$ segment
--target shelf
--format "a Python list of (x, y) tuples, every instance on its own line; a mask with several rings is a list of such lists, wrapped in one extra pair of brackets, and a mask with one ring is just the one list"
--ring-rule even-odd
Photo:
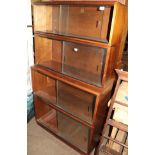
[(58, 127), (56, 117), (56, 111), (54, 110), (52, 110), (50, 111), (41, 117), (42, 118), (37, 119), (37, 121), (46, 127), (49, 128), (56, 133), (58, 132), (57, 125)]
[(91, 124), (81, 119), (72, 113), (68, 112), (70, 111), (64, 111), (66, 110), (62, 108), (64, 107), (62, 107), (57, 104), (55, 103), (57, 102), (52, 102), (49, 97), (42, 95), (44, 94), (39, 92), (35, 92), (34, 95), (39, 99), (45, 104), (46, 104), (50, 107), (66, 115), (67, 116), (68, 116), (77, 121), (85, 125), (86, 126), (91, 127), (89, 128), (93, 128), (95, 127)]
[(56, 91), (54, 86), (49, 86), (36, 92), (34, 93), (38, 95), (37, 96), (43, 97), (48, 99), (46, 100), (50, 100), (53, 104), (56, 104)]
[(37, 65), (33, 65), (35, 66), (31, 67), (32, 71), (35, 70), (33, 71), (37, 71), (37, 72), (52, 78), (66, 83), (70, 85), (78, 88), (82, 90), (93, 94), (98, 96), (102, 94), (104, 90), (103, 88), (97, 87), (86, 83), (72, 78), (63, 74), (56, 72), (52, 70), (50, 70), (45, 67), (44, 67)]
[(108, 48), (112, 46), (107, 42), (109, 41), (103, 40), (104, 41), (97, 40), (99, 41), (91, 40), (90, 40), (88, 36), (86, 40), (86, 38), (84, 39), (79, 38), (81, 37), (77, 38), (79, 37), (75, 37), (75, 35), (70, 36), (68, 35), (69, 36), (65, 35), (57, 34), (46, 32), (40, 31), (36, 31), (35, 34), (41, 36), (39, 37), (44, 37), (50, 39), (56, 39), (62, 41), (70, 41), (76, 43), (78, 43), (86, 45), (95, 46), (104, 48)]
[(45, 61), (36, 65), (41, 66), (42, 66), (57, 72), (62, 73), (62, 63), (61, 63), (54, 61), (50, 60), (52, 61)]

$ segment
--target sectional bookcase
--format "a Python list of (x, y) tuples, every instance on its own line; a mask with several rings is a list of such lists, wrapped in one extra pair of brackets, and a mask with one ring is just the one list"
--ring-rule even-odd
[(90, 154), (98, 142), (107, 114), (108, 107), (107, 104), (112, 94), (112, 90), (115, 80), (115, 74), (114, 69), (120, 67), (123, 48), (127, 31), (127, 6), (117, 1), (109, 0), (111, 1), (66, 1), (59, 0), (55, 1), (45, 1), (33, 3), (34, 42), (35, 44), (35, 65), (31, 67), (32, 75), (32, 82), (34, 95), (35, 115), (37, 123), (78, 151), (82, 154)]

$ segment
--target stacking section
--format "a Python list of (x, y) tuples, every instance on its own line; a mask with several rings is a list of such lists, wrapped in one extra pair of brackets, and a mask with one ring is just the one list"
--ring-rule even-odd
[(89, 155), (99, 141), (99, 139), (107, 114), (108, 108), (107, 104), (111, 96), (115, 78), (115, 74), (114, 69), (118, 67), (121, 59), (121, 55), (124, 40), (123, 35), (125, 35), (127, 30), (126, 26), (127, 22), (127, 7), (115, 1), (67, 1), (55, 0), (53, 1), (49, 1), (35, 2), (33, 5), (33, 13), (35, 53), (35, 65), (31, 67), (32, 75), (32, 82), (34, 95), (35, 115), (37, 123), (71, 146), (82, 154)]
[(75, 146), (85, 152), (87, 152), (88, 147), (88, 143), (89, 137), (88, 139), (90, 132), (90, 128), (82, 124), (68, 116), (58, 111), (53, 108), (43, 99), (42, 98), (35, 95), (35, 99), (36, 115), (38, 123), (39, 123), (50, 130), (51, 131), (52, 131), (59, 136), (64, 139), (71, 144)]
[(33, 85), (34, 95), (37, 96), (49, 104), (57, 109), (64, 110), (66, 114), (67, 113), (71, 115), (73, 115), (82, 121), (92, 124), (93, 119), (94, 109), (96, 101), (96, 95), (92, 94), (74, 87), (56, 79), (51, 78), (43, 74), (36, 71), (32, 71), (33, 79)]
[(74, 43), (66, 41), (60, 41), (52, 39), (47, 38), (46, 36), (42, 36), (36, 35), (35, 38), (35, 43), (36, 51), (35, 49), (36, 63), (39, 65), (55, 71), (72, 77), (88, 83), (91, 84), (101, 87), (102, 83), (102, 78), (104, 71), (105, 64), (107, 52), (106, 48), (97, 47)]
[[(108, 42), (109, 34), (109, 28), (111, 25), (111, 21), (110, 19), (113, 8), (112, 6), (85, 6), (65, 5), (55, 5), (45, 6), (41, 5), (39, 6), (35, 6), (34, 9), (34, 17), (35, 27), (35, 31), (39, 31), (51, 33), (68, 36), (78, 37), (86, 39), (102, 41), (103, 42)], [(41, 21), (43, 22), (38, 22)]]

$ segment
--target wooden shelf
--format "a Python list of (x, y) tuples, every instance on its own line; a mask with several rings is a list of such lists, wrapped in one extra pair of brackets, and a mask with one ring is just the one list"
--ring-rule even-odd
[(50, 39), (54, 39), (62, 41), (68, 41), (76, 43), (78, 43), (86, 45), (94, 46), (104, 48), (108, 48), (112, 46), (106, 41), (101, 42), (101, 41), (90, 40), (88, 39), (83, 39), (76, 37), (64, 35), (62, 35), (46, 32), (37, 31), (36, 30), (35, 35), (39, 35), (38, 36)]
[(42, 97), (47, 98), (45, 99), (49, 100), (54, 104), (56, 104), (56, 92), (55, 87), (51, 86), (52, 87), (46, 87), (46, 89), (43, 89), (35, 92), (36, 95)]
[(49, 61), (45, 61), (36, 65), (40, 66), (45, 67), (49, 69), (57, 72), (62, 73), (62, 63), (50, 60)]
[(32, 68), (31, 66), (32, 70), (33, 70), (48, 76), (49, 77), (53, 78), (60, 81), (64, 82), (72, 86), (76, 87), (80, 89), (96, 95), (98, 96), (102, 94), (104, 90), (103, 89), (102, 87), (97, 87), (86, 83), (73, 78), (63, 74), (50, 70), (45, 67), (40, 66), (38, 65), (34, 65)]
[(54, 110), (52, 110), (50, 111), (41, 117), (42, 118), (37, 119), (38, 122), (44, 125), (44, 126), (49, 128), (56, 133), (58, 132), (57, 129), (57, 124), (56, 115), (56, 111)]

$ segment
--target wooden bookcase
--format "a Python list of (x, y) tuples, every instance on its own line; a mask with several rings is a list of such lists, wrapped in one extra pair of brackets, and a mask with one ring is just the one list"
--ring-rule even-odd
[(34, 95), (35, 115), (37, 123), (71, 146), (82, 154), (90, 154), (99, 141), (99, 139), (107, 114), (108, 109), (107, 104), (112, 94), (112, 90), (115, 80), (115, 74), (114, 69), (120, 67), (121, 63), (121, 58), (127, 31), (127, 6), (125, 1), (110, 0), (100, 1), (70, 1), (55, 0), (51, 1), (34, 2), (33, 4), (35, 54), (35, 65), (31, 67), (32, 75), (32, 82)]

